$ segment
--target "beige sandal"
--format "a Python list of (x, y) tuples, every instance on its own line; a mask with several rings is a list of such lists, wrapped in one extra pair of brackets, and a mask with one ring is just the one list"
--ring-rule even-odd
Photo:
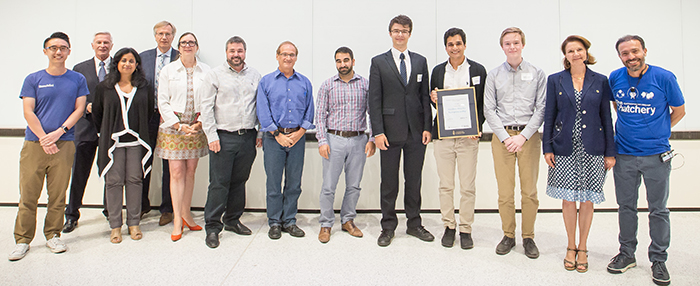
[(116, 244), (121, 243), (122, 241), (122, 239), (121, 228), (113, 228), (111, 231), (110, 238), (110, 242)]
[[(569, 261), (564, 258), (564, 266), (567, 271), (573, 271), (575, 268), (576, 270), (577, 265), (576, 261)], [(578, 254), (578, 250), (576, 249), (567, 248), (567, 252), (570, 251), (572, 251)], [(575, 254), (574, 260), (576, 260), (576, 256)]]
[(143, 235), (138, 225), (136, 226), (129, 226), (128, 229), (132, 240), (139, 240), (141, 239)]
[[(578, 263), (577, 261), (576, 266), (576, 271), (580, 273), (584, 273), (588, 271), (588, 262), (584, 263)], [(588, 250), (577, 250), (577, 254), (578, 256), (578, 252), (584, 252), (586, 256), (587, 259), (588, 257)]]

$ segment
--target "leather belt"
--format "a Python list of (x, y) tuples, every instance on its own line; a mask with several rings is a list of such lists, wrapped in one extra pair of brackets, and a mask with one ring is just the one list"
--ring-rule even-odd
[(221, 131), (225, 132), (239, 135), (243, 135), (252, 132), (257, 132), (257, 130), (255, 129), (241, 129), (233, 131), (221, 130), (220, 128), (219, 131)]
[(294, 128), (278, 128), (278, 130), (280, 133), (287, 134), (300, 130), (300, 127), (296, 127)]
[(329, 130), (328, 128), (327, 133), (332, 134), (339, 136), (348, 138), (357, 136), (365, 134), (364, 133), (364, 131), (341, 131), (330, 129)]
[(503, 127), (507, 130), (517, 131), (521, 131), (525, 129), (526, 125), (520, 125), (516, 126), (505, 126)]

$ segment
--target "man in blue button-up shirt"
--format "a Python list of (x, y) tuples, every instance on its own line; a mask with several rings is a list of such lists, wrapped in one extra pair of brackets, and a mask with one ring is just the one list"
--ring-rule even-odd
[[(276, 52), (276, 58), (279, 63), (278, 70), (264, 76), (259, 83), (257, 94), (257, 113), (263, 135), (264, 165), (267, 177), (267, 209), (268, 223), (270, 227), (268, 235), (271, 239), (280, 239), (282, 230), (296, 237), (302, 237), (306, 234), (296, 224), (297, 202), (301, 192), (301, 181), (305, 149), (305, 131), (316, 127), (312, 124), (314, 114), (311, 82), (303, 75), (294, 71), (294, 65), (297, 59), (298, 50), (292, 42), (286, 41), (281, 43)], [(285, 185), (282, 193), (281, 186), (283, 172), (285, 172)]]

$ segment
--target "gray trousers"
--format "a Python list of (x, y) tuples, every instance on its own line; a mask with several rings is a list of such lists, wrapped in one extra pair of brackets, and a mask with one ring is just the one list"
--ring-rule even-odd
[(615, 187), (616, 199), (619, 206), (618, 214), (620, 231), (619, 235), (620, 253), (628, 257), (633, 257), (636, 250), (637, 242), (638, 218), (637, 213), (638, 191), (642, 177), (644, 180), (649, 212), (649, 229), (651, 241), (648, 251), (648, 255), (651, 262), (665, 262), (668, 256), (666, 251), (670, 243), (670, 224), (669, 211), (666, 206), (669, 194), (669, 179), (671, 168), (670, 161), (662, 163), (658, 155), (644, 156), (618, 155), (616, 163), (613, 170)]
[(106, 199), (110, 228), (120, 228), (122, 225), (122, 208), (124, 189), (126, 194), (126, 201), (127, 217), (126, 222), (127, 226), (135, 226), (139, 225), (140, 220), (142, 188), (142, 182), (144, 177), (141, 164), (143, 157), (142, 146), (134, 146), (132, 147), (117, 147), (113, 152), (113, 164), (107, 172), (105, 176), (106, 194)]
[(366, 160), (365, 147), (368, 140), (367, 136), (363, 135), (347, 138), (331, 134), (328, 134), (327, 138), (330, 149), (330, 154), (329, 159), (322, 158), (323, 170), (323, 178), (322, 189), (320, 195), (320, 215), (319, 222), (322, 227), (332, 227), (335, 221), (334, 206), (335, 193), (341, 172), (345, 169), (345, 182), (346, 186), (340, 214), (342, 223), (352, 220), (356, 217), (356, 207), (361, 190), (360, 185)]

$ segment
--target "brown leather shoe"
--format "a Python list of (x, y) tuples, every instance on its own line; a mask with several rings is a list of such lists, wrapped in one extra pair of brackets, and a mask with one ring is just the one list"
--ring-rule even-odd
[(321, 227), (321, 229), (318, 238), (321, 243), (327, 243), (330, 239), (331, 232), (331, 228), (329, 227)]
[(343, 224), (342, 225), (342, 230), (347, 232), (351, 235), (357, 237), (363, 237), (363, 234), (360, 229), (356, 227), (356, 226), (352, 220), (350, 220)]
[(159, 222), (159, 226), (163, 226), (173, 221), (173, 213), (169, 213), (165, 212), (167, 213), (162, 213)]

